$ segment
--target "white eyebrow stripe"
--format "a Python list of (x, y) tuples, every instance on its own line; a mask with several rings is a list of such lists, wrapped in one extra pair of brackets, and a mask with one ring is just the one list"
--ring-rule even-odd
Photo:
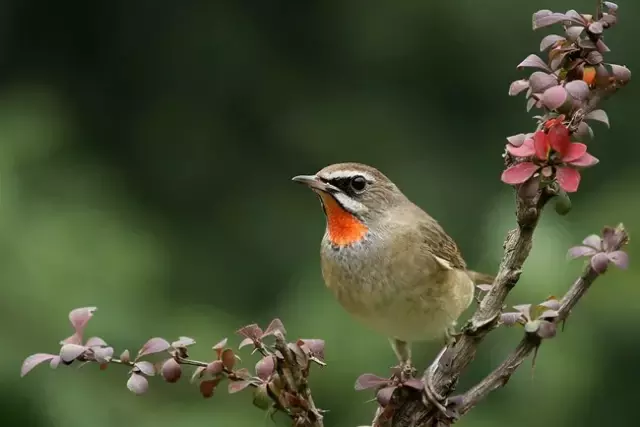
[(364, 177), (367, 181), (374, 182), (375, 178), (370, 174), (366, 172), (362, 171), (350, 170), (340, 170), (329, 173), (322, 178), (329, 180), (343, 178), (350, 178), (359, 175)]

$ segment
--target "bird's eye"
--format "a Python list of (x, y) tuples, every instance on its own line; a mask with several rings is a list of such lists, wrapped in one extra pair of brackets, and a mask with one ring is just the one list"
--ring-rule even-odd
[(353, 190), (357, 192), (362, 192), (365, 188), (367, 183), (366, 179), (362, 176), (355, 176), (355, 177), (351, 179), (350, 184)]

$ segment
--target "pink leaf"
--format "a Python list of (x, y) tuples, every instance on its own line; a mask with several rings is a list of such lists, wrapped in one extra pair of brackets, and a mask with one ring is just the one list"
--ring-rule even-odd
[(605, 272), (607, 268), (610, 261), (608, 255), (605, 253), (600, 252), (592, 257), (590, 262), (591, 266), (596, 272), (600, 274)]
[(110, 362), (112, 358), (114, 350), (112, 347), (95, 347), (97, 348), (93, 348), (94, 357), (98, 363), (102, 364)]
[(523, 144), (519, 146), (507, 145), (507, 151), (512, 155), (516, 157), (529, 157), (535, 155), (535, 149), (533, 145), (533, 139), (526, 139)]
[(421, 380), (417, 378), (412, 378), (403, 382), (402, 385), (405, 386), (412, 388), (416, 390), (420, 391), (424, 389), (424, 382)]
[(191, 345), (195, 344), (196, 342), (193, 338), (181, 336), (178, 340), (171, 343), (171, 347), (176, 348), (184, 348)]
[(585, 153), (583, 156), (569, 163), (573, 166), (580, 167), (588, 167), (593, 166), (598, 163), (599, 163), (599, 160), (595, 157), (588, 153)]
[(593, 120), (598, 121), (603, 123), (608, 127), (610, 127), (610, 125), (607, 113), (603, 110), (599, 109), (598, 110), (594, 110), (587, 114), (584, 118), (588, 120)]
[(534, 30), (555, 24), (567, 20), (567, 16), (563, 14), (559, 13), (554, 13), (549, 10), (541, 10), (533, 14), (532, 22)]
[(256, 374), (258, 377), (265, 381), (271, 376), (275, 369), (275, 360), (273, 355), (268, 355), (258, 361), (255, 368)]
[(247, 338), (251, 338), (256, 339), (260, 338), (263, 334), (263, 333), (260, 327), (256, 324), (252, 324), (245, 326), (236, 331), (238, 334)]
[(29, 356), (25, 359), (22, 365), (21, 370), (21, 377), (23, 377), (35, 367), (39, 364), (49, 360), (54, 361), (52, 360), (59, 356), (53, 354), (37, 353)]
[(73, 344), (82, 345), (82, 335), (77, 332), (74, 333), (74, 334), (60, 342), (61, 345), (66, 344)]
[(386, 378), (383, 378), (373, 374), (361, 374), (357, 379), (355, 385), (355, 390), (359, 391), (362, 390), (373, 388), (386, 385), (390, 383), (390, 380)]
[(547, 49), (558, 42), (566, 40), (565, 39), (565, 38), (561, 36), (553, 34), (552, 34), (545, 36), (542, 40), (540, 44), (540, 51), (543, 51)]
[(524, 183), (533, 176), (533, 174), (537, 171), (539, 167), (535, 164), (530, 162), (523, 162), (510, 167), (502, 173), (501, 179), (504, 183), (512, 185)]
[(532, 73), (529, 79), (529, 84), (533, 93), (541, 93), (553, 86), (557, 86), (558, 82), (557, 77), (553, 74), (546, 73), (546, 72), (537, 71)]
[(247, 380), (241, 380), (239, 381), (231, 381), (228, 386), (228, 392), (231, 394), (236, 393), (243, 390), (252, 384), (251, 383), (251, 382)]
[(559, 85), (548, 88), (544, 91), (542, 97), (542, 101), (545, 106), (550, 109), (554, 110), (562, 106), (566, 102), (568, 98), (568, 94), (564, 87)]
[(597, 250), (598, 251), (602, 251), (603, 249), (602, 239), (599, 235), (593, 234), (592, 234), (583, 239), (582, 243), (587, 246), (591, 247)]
[(50, 362), (50, 366), (52, 369), (56, 369), (61, 361), (61, 359), (59, 355), (56, 355)]
[(582, 80), (574, 80), (565, 84), (565, 89), (569, 94), (573, 98), (579, 101), (584, 101), (589, 96), (590, 90), (588, 84)]
[(205, 380), (200, 382), (199, 388), (201, 395), (205, 398), (209, 398), (213, 396), (216, 388), (219, 382), (219, 380), (215, 379), (217, 380)]
[(142, 375), (137, 374), (133, 373), (127, 382), (127, 388), (131, 391), (137, 395), (144, 394), (148, 389), (148, 380)]
[(528, 67), (539, 68), (551, 72), (548, 66), (541, 58), (534, 54), (531, 54), (516, 67), (521, 68)]
[(225, 338), (219, 342), (212, 347), (214, 349), (212, 350), (221, 351), (226, 345), (228, 340), (229, 339)]
[(577, 246), (569, 249), (568, 253), (568, 257), (572, 259), (575, 259), (581, 257), (587, 257), (594, 256), (597, 251), (594, 249), (590, 247), (586, 246)]
[(629, 261), (628, 255), (626, 252), (622, 251), (613, 251), (615, 252), (608, 253), (608, 257), (611, 262), (615, 264), (618, 268), (625, 269), (629, 268), (628, 267)]
[(244, 338), (239, 345), (239, 349), (240, 349), (248, 345), (249, 345), (253, 344), (253, 339), (251, 338)]
[(302, 342), (306, 348), (310, 351), (311, 355), (315, 356), (321, 360), (324, 360), (324, 353), (325, 341), (320, 339), (301, 339), (297, 341), (299, 346), (301, 342)]
[(107, 344), (104, 340), (99, 337), (92, 337), (87, 340), (85, 346), (88, 347), (107, 346)]
[(614, 64), (609, 64), (610, 67), (614, 78), (618, 81), (625, 83), (629, 81), (631, 76), (631, 72), (630, 71), (627, 67)]
[(546, 160), (548, 156), (549, 148), (548, 136), (544, 131), (540, 130), (535, 133), (533, 139), (534, 148), (537, 156), (540, 160)]
[(72, 310), (69, 314), (69, 319), (73, 327), (79, 335), (82, 335), (82, 332), (93, 315), (93, 313), (98, 309), (95, 307), (85, 307), (83, 308), (79, 308)]
[(60, 356), (63, 362), (70, 362), (74, 360), (85, 352), (87, 348), (83, 346), (75, 344), (66, 344), (62, 346), (60, 352)]
[(154, 366), (151, 362), (147, 361), (138, 361), (140, 362), (136, 362), (134, 366), (134, 370), (137, 370), (143, 374), (148, 376), (152, 376), (155, 375), (156, 371)]
[(558, 183), (562, 189), (569, 193), (576, 192), (579, 186), (580, 181), (581, 177), (579, 172), (573, 168), (567, 167), (558, 167), (556, 173), (556, 179)]
[(567, 163), (570, 163), (582, 157), (587, 151), (587, 146), (582, 143), (570, 143), (567, 148), (565, 153), (562, 156), (562, 160)]
[(120, 356), (120, 360), (124, 363), (128, 363), (130, 360), (130, 355), (129, 350), (127, 350), (125, 349)]
[(206, 367), (202, 366), (195, 368), (190, 381), (193, 383), (197, 379), (202, 378), (206, 369)]
[(181, 365), (177, 363), (175, 359), (171, 358), (165, 361), (162, 366), (161, 371), (162, 376), (167, 382), (171, 383), (175, 383), (180, 379), (182, 371)]
[(166, 340), (159, 337), (149, 339), (138, 352), (138, 357), (141, 357), (147, 355), (161, 352), (165, 351), (170, 348), (170, 343)]
[(382, 389), (378, 391), (376, 395), (376, 399), (378, 403), (381, 407), (386, 407), (390, 402), (394, 392), (397, 388), (397, 386), (390, 386)]
[(505, 312), (507, 313), (502, 313), (500, 316), (500, 320), (504, 325), (508, 326), (512, 326), (518, 323), (522, 318), (522, 313), (518, 312)]
[(529, 83), (528, 81), (524, 79), (520, 79), (512, 82), (509, 88), (508, 95), (511, 96), (515, 96), (527, 89), (529, 88)]

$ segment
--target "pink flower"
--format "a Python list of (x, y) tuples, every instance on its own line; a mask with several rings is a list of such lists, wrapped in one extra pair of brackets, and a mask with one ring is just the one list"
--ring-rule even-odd
[(598, 163), (598, 159), (588, 153), (586, 145), (578, 142), (571, 142), (568, 128), (558, 119), (551, 119), (545, 123), (546, 130), (540, 130), (534, 133), (532, 137), (526, 138), (521, 146), (507, 145), (507, 151), (515, 157), (524, 158), (530, 158), (530, 161), (519, 162), (504, 171), (501, 178), (503, 182), (511, 185), (524, 183), (537, 173), (541, 173), (545, 177), (551, 177), (555, 175), (555, 179), (563, 190), (567, 192), (577, 192), (581, 177), (578, 168), (582, 168), (592, 166)]

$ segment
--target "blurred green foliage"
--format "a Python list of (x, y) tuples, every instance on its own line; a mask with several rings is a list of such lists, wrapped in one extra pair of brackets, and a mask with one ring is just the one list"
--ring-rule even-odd
[[(17, 377), (22, 359), (33, 352), (57, 351), (57, 341), (69, 335), (68, 310), (90, 304), (100, 307), (87, 332), (104, 338), (118, 350), (135, 350), (151, 336), (190, 335), (198, 341), (192, 356), (204, 359), (212, 356), (211, 345), (244, 324), (281, 317), (293, 337), (326, 339), (328, 366), (311, 374), (316, 403), (327, 410), (327, 427), (350, 427), (367, 423), (374, 409), (367, 394), (353, 391), (354, 378), (366, 371), (384, 374), (395, 361), (386, 341), (350, 319), (323, 288), (317, 248), (325, 225), (314, 195), (288, 181), (292, 175), (313, 172), (330, 163), (354, 160), (378, 166), (455, 237), (473, 268), (489, 270), (498, 266), (503, 236), (514, 223), (512, 190), (499, 181), (505, 137), (534, 128), (522, 98), (507, 97), (508, 83), (522, 75), (514, 66), (537, 47), (543, 33), (531, 32), (531, 13), (540, 8), (594, 12), (595, 0), (387, 1), (239, 1), (191, 2), (3, 0), (0, 5), (0, 314), (3, 349), (0, 353), (0, 421), (7, 426), (249, 426), (270, 425), (264, 413), (250, 407), (250, 394), (228, 396), (223, 392), (205, 401), (186, 380), (171, 386), (156, 378), (147, 396), (135, 397), (125, 388), (126, 370), (113, 365), (104, 373), (91, 366), (82, 370), (39, 367), (23, 380)], [(640, 345), (631, 326), (640, 320), (639, 268), (633, 264), (629, 272), (608, 272), (576, 309), (565, 332), (541, 348), (534, 379), (526, 366), (460, 424), (472, 427), (499, 426), (633, 425)], [(565, 250), (602, 226), (623, 221), (632, 233), (640, 229), (639, 151), (634, 128), (637, 93), (633, 82), (606, 105), (613, 129), (595, 124), (596, 138), (589, 149), (602, 163), (583, 174), (583, 182), (567, 218), (546, 211), (521, 280), (508, 302), (539, 302), (550, 294), (561, 295), (581, 269), (580, 262), (566, 263)], [(606, 36), (611, 60), (640, 70), (636, 44), (640, 31), (631, 18), (640, 14), (638, 1), (620, 1), (620, 24)], [(460, 387), (470, 384), (496, 365), (521, 337), (519, 330), (499, 330), (489, 338)], [(418, 345), (416, 359), (423, 368), (436, 352), (436, 345)], [(251, 368), (254, 360), (246, 353), (243, 358)]]

